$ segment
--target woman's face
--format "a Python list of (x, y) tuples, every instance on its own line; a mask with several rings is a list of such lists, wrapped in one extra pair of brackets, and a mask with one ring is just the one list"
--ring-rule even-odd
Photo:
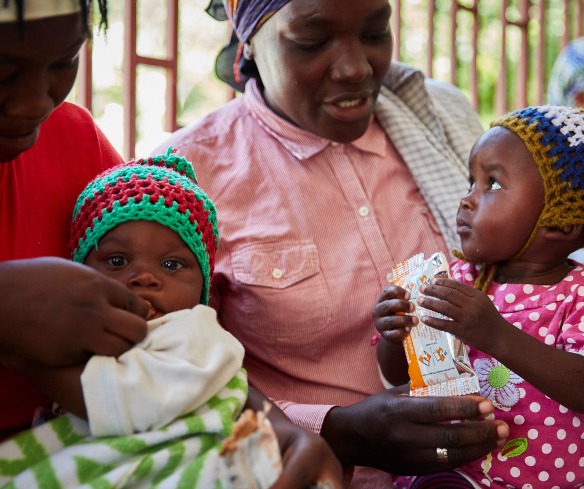
[(27, 22), (21, 30), (16, 23), (3, 23), (0, 27), (0, 162), (10, 161), (34, 145), (38, 137), (40, 125), (65, 98), (74, 84), (78, 66), (78, 53), (85, 39), (82, 17), (79, 13)]
[(303, 129), (337, 142), (350, 142), (360, 137), (368, 126), (380, 88), (391, 61), (392, 42), (389, 21), (391, 11), (388, 0), (292, 0), (265, 23), (250, 41), (251, 53), (259, 71), (264, 88), (264, 97), (268, 106), (278, 114)]

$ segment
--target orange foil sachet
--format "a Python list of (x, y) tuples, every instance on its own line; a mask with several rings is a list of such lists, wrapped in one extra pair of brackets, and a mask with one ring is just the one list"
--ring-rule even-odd
[(413, 327), (403, 342), (406, 354), (410, 379), (410, 396), (447, 396), (471, 394), (479, 391), (478, 377), (471, 367), (466, 348), (462, 341), (451, 334), (425, 325), (421, 320), (422, 316), (446, 317), (433, 311), (423, 308), (417, 304), (417, 299), (421, 294), (419, 290), (422, 284), (429, 283), (434, 277), (443, 277), (450, 278), (449, 268), (446, 256), (438, 251), (425, 261), (423, 252), (393, 267), (394, 283), (406, 289), (410, 294), (410, 300), (415, 306), (413, 314), (420, 320), (417, 326)]

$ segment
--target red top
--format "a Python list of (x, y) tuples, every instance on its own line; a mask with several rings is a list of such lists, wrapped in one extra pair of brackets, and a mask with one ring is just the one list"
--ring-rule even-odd
[[(111, 145), (96, 125), (88, 111), (64, 101), (43, 124), (36, 144), (13, 161), (0, 164), (0, 261), (48, 256), (64, 257), (73, 208), (77, 197), (90, 180), (103, 170), (122, 162), (122, 158)], [(36, 406), (49, 404), (47, 399), (23, 377), (0, 367), (0, 432), (29, 426)]]

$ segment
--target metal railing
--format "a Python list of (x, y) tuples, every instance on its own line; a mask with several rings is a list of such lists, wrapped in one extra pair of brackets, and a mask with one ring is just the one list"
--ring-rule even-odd
[[(429, 76), (449, 81), (463, 90), (484, 119), (524, 106), (545, 103), (549, 71), (560, 49), (572, 39), (584, 35), (584, 0), (417, 0), (392, 0), (393, 13), (392, 24), (395, 40), (394, 59), (401, 60), (422, 69)], [(136, 110), (137, 68), (140, 64), (164, 69), (167, 81), (165, 97), (166, 105), (165, 130), (169, 132), (177, 130), (177, 86), (180, 75), (178, 61), (180, 0), (166, 0), (167, 15), (166, 26), (166, 57), (140, 56), (136, 50), (136, 38), (140, 27), (137, 21), (137, 0), (125, 0), (125, 18), (123, 86), (124, 124), (124, 157), (134, 157), (136, 141)], [(78, 93), (79, 102), (92, 110), (92, 91), (91, 46), (89, 43), (82, 54)], [(226, 88), (226, 100), (232, 95)], [(183, 32), (179, 35), (188, 36), (190, 32)], [(200, 15), (208, 15), (201, 9)]]

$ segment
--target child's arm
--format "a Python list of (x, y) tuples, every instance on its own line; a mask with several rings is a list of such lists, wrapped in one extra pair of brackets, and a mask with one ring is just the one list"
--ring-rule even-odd
[(451, 320), (426, 317), (422, 319), (427, 325), (452, 333), (470, 345), (492, 356), (543, 393), (564, 406), (577, 412), (584, 413), (584, 356), (551, 347), (527, 334), (508, 322), (501, 316), (492, 302), (485, 294), (467, 285), (448, 279), (434, 279), (431, 285), (422, 286), (421, 292), (429, 297), (421, 297), (417, 300), (421, 306), (443, 314)]
[(377, 355), (379, 366), (384, 377), (391, 385), (396, 386), (407, 383), (409, 379), (407, 362), (402, 342), (409, 331), (417, 322), (417, 318), (405, 314), (413, 311), (414, 307), (409, 301), (409, 293), (402, 288), (394, 285), (390, 285), (382, 290), (373, 307), (373, 317), (375, 326), (381, 338), (377, 345)]

